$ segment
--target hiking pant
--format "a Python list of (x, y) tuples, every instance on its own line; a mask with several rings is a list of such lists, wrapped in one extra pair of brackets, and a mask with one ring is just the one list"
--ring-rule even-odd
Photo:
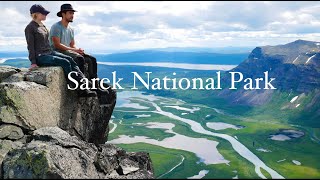
[(64, 74), (66, 78), (69, 85), (71, 85), (72, 89), (76, 85), (71, 81), (68, 78), (68, 74), (73, 71), (77, 72), (78, 74), (78, 76), (75, 75), (75, 73), (72, 73), (71, 76), (73, 79), (77, 80), (79, 84), (81, 84), (80, 81), (84, 76), (82, 72), (80, 70), (73, 58), (71, 57), (55, 51), (54, 50), (51, 54), (45, 55), (41, 55), (37, 57), (37, 65), (40, 66), (60, 66), (63, 68)]
[[(86, 54), (82, 55), (76, 52), (69, 50), (65, 51), (58, 51), (64, 54), (72, 57), (78, 65), (81, 71), (85, 74), (88, 79), (97, 78), (97, 63), (96, 58), (93, 57), (93, 56)], [(88, 72), (85, 71), (85, 64), (88, 64)]]

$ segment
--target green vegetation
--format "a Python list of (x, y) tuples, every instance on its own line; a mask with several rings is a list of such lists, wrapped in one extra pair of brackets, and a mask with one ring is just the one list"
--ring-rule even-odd
[[(164, 148), (159, 146), (152, 145), (144, 143), (137, 143), (135, 144), (126, 145), (124, 144), (117, 144), (121, 147), (128, 151), (143, 151), (149, 153), (152, 161), (155, 173), (155, 177), (162, 178), (178, 178), (180, 179), (190, 177), (198, 174), (202, 170), (209, 170), (209, 171), (205, 178), (226, 178), (230, 179), (238, 175), (239, 178), (243, 178), (247, 177), (258, 178), (254, 171), (254, 168), (252, 164), (245, 161), (238, 161), (242, 158), (237, 156), (227, 144), (220, 146), (224, 150), (220, 152), (225, 156), (233, 160), (228, 164), (230, 165), (224, 164), (206, 165), (198, 160), (199, 159), (195, 154), (188, 152), (180, 150)], [(180, 163), (183, 157), (185, 158), (182, 164), (169, 173), (166, 173)], [(232, 171), (237, 171), (236, 173)]]
[[(233, 104), (219, 97), (220, 90), (190, 90), (186, 91), (176, 90), (151, 90), (146, 92), (164, 98), (154, 102), (164, 111), (169, 112), (180, 117), (189, 119), (200, 123), (206, 130), (214, 132), (226, 134), (235, 137), (252, 152), (258, 156), (265, 164), (286, 178), (320, 178), (320, 165), (318, 161), (320, 157), (318, 150), (320, 146), (320, 121), (315, 120), (316, 113), (311, 113), (320, 110), (319, 103), (309, 105), (317, 91), (312, 92), (308, 94), (301, 94), (275, 91), (272, 96), (269, 103), (264, 105), (255, 107), (243, 105)], [(155, 149), (163, 149), (163, 152), (153, 152), (156, 146), (143, 144), (142, 148), (146, 148), (154, 162), (157, 177), (163, 172), (169, 170), (178, 163), (181, 158), (180, 154), (187, 158), (186, 152), (193, 155), (194, 159), (186, 158), (183, 168), (179, 166), (172, 172), (160, 178), (186, 178), (197, 174), (202, 170), (210, 170), (204, 178), (231, 178), (237, 176), (240, 178), (259, 178), (255, 172), (253, 164), (237, 154), (229, 142), (220, 138), (197, 133), (191, 130), (190, 125), (184, 123), (150, 111), (155, 111), (155, 108), (149, 103), (140, 101), (140, 97), (131, 99), (133, 103), (137, 103), (150, 108), (138, 113), (130, 112), (121, 112), (116, 110), (139, 110), (128, 108), (116, 108), (114, 112), (116, 119), (114, 122), (118, 124), (116, 131), (108, 136), (115, 140), (121, 134), (132, 136), (136, 135), (149, 137), (160, 141), (168, 137), (174, 136), (174, 134), (166, 132), (166, 129), (149, 129), (143, 126), (134, 125), (133, 123), (143, 123), (154, 122), (171, 123), (175, 124), (173, 131), (179, 134), (195, 138), (206, 138), (210, 140), (219, 142), (217, 148), (226, 160), (230, 161), (229, 166), (225, 164), (205, 165), (202, 163), (196, 164), (200, 160), (193, 153), (159, 147)], [(280, 129), (291, 129), (303, 131), (305, 135), (299, 138), (286, 141), (277, 141), (269, 139), (270, 134), (276, 134)], [(244, 128), (237, 130), (233, 129), (215, 130), (206, 127), (206, 122), (222, 122), (231, 124), (244, 126)], [(186, 70), (176, 72), (180, 75), (177, 79), (184, 77), (201, 77), (206, 78), (213, 74), (212, 72), (193, 72)], [(177, 105), (188, 109), (199, 108), (201, 109), (193, 113), (164, 106), (175, 105), (178, 99), (185, 101), (186, 103)], [(171, 74), (171, 70), (166, 70), (153, 71), (153, 76), (160, 77)], [(150, 114), (152, 117), (125, 119), (131, 117), (138, 114)], [(261, 171), (268, 179), (272, 176), (262, 168)], [(300, 161), (302, 165), (295, 165), (292, 160)], [(289, 102), (296, 96), (300, 97), (293, 103)], [(256, 150), (261, 148), (272, 152), (263, 152)], [(309, 111), (303, 110), (305, 106), (310, 106)], [(131, 144), (125, 146), (129, 148), (136, 146)], [(189, 169), (187, 163), (189, 163), (194, 166)], [(178, 154), (164, 153), (174, 151)], [(138, 147), (131, 150), (137, 151)], [(218, 108), (218, 112), (212, 108)], [(122, 125), (118, 123), (122, 120)], [(300, 103), (299, 107), (295, 106)]]
[[(203, 163), (199, 166), (195, 163), (199, 160), (194, 154), (189, 152), (178, 150), (165, 148), (158, 146), (148, 144), (144, 143), (137, 143), (135, 144), (126, 145), (122, 144), (117, 145), (128, 151), (143, 151), (149, 153), (154, 167), (155, 177), (168, 178), (168, 177), (173, 178), (173, 176), (178, 177), (177, 173), (181, 172), (184, 174), (179, 178), (186, 178), (194, 175), (198, 173), (204, 165)], [(171, 169), (180, 163), (182, 160), (181, 156), (185, 158), (183, 163), (170, 173), (163, 175)]]
[(261, 171), (264, 176), (268, 179), (272, 179), (271, 175), (265, 170), (261, 168), (260, 169)]
[(316, 138), (314, 139), (320, 143), (320, 128), (312, 128), (312, 132), (314, 137)]
[[(122, 124), (119, 124), (119, 121), (114, 120), (114, 123), (117, 123), (118, 125), (115, 131), (108, 136), (108, 140), (116, 139), (120, 135), (137, 136), (146, 136), (151, 138), (153, 139), (162, 140), (165, 138), (174, 136), (172, 135), (174, 134), (164, 132), (164, 130), (162, 129), (152, 129), (152, 133), (150, 133), (150, 131), (151, 129), (146, 128), (142, 126), (137, 125), (133, 125), (129, 122), (124, 119), (122, 122)], [(143, 120), (141, 121), (134, 121), (134, 123), (140, 123), (144, 122)]]
[[(223, 100), (214, 101), (219, 98), (210, 98), (205, 100), (205, 97), (201, 97), (206, 107), (200, 104), (188, 103), (179, 106), (191, 109), (199, 107), (201, 109), (193, 113), (164, 106), (176, 104), (175, 100), (168, 100), (162, 99), (155, 101), (163, 110), (184, 118), (191, 119), (198, 122), (207, 130), (234, 136), (262, 160), (268, 166), (273, 169), (286, 178), (300, 178), (305, 177), (312, 178), (316, 178), (320, 177), (320, 166), (317, 161), (320, 157), (318, 152), (319, 144), (311, 140), (311, 129), (315, 137), (319, 136), (319, 128), (295, 127), (289, 125), (288, 116), (284, 116), (279, 120), (272, 116), (263, 113), (261, 109), (242, 106), (220, 105)], [(172, 131), (179, 134), (195, 138), (205, 138), (219, 142), (217, 148), (226, 160), (230, 161), (229, 165), (224, 164), (206, 165), (202, 163), (197, 164), (199, 158), (192, 153), (179, 150), (175, 150), (142, 143), (137, 143), (140, 145), (121, 145), (133, 151), (145, 151), (149, 152), (152, 159), (157, 177), (169, 170), (180, 162), (182, 156), (186, 158), (183, 164), (170, 173), (160, 178), (186, 178), (197, 174), (202, 170), (210, 170), (204, 178), (231, 178), (237, 176), (240, 178), (259, 178), (255, 172), (252, 164), (235, 152), (232, 146), (228, 141), (215, 137), (201, 134), (193, 132), (188, 124), (149, 111), (149, 109), (155, 110), (150, 103), (140, 102), (138, 98), (134, 98), (134, 102), (150, 108), (141, 113), (116, 111), (119, 109), (123, 110), (126, 108), (116, 108), (113, 114), (116, 118), (114, 121), (118, 126), (115, 132), (108, 136), (112, 139), (116, 139), (119, 135), (123, 134), (131, 136), (146, 136), (160, 141), (168, 137), (174, 136), (174, 134), (169, 133), (164, 129), (150, 129), (134, 123), (144, 123), (153, 122), (172, 123), (176, 124)], [(303, 137), (286, 141), (276, 141), (268, 139), (270, 134), (278, 133), (279, 129), (294, 129), (303, 131), (306, 133)], [(232, 129), (227, 129), (215, 131), (205, 126), (207, 122), (223, 122), (246, 127), (238, 130)], [(271, 101), (274, 105), (281, 102), (289, 102), (295, 95), (278, 94), (273, 97), (278, 99)], [(195, 97), (185, 91), (180, 93), (181, 99), (186, 100), (182, 94), (187, 96), (191, 100)], [(152, 116), (144, 118), (136, 118), (135, 114), (149, 114)], [(265, 170), (261, 169), (261, 171), (267, 178), (271, 177)], [(272, 152), (261, 152), (256, 149), (262, 148)], [(296, 160), (302, 163), (300, 166), (293, 163), (292, 160)], [(215, 107), (219, 109), (219, 113), (208, 107)], [(243, 117), (243, 115), (251, 113), (251, 116)], [(280, 113), (281, 110), (275, 110), (274, 113)], [(159, 104), (164, 101), (168, 104)], [(189, 113), (184, 116), (180, 113)], [(129, 116), (135, 118), (126, 119)], [(283, 162), (276, 162), (285, 159)], [(272, 108), (267, 106), (263, 108)], [(123, 122), (119, 125), (120, 120)], [(296, 111), (294, 109), (288, 111)], [(206, 115), (210, 115), (208, 119)]]

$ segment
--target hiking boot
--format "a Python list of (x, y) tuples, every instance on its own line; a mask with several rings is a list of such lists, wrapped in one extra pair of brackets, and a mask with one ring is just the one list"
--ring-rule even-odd
[(96, 97), (97, 95), (97, 93), (93, 91), (87, 90), (88, 89), (84, 90), (79, 90), (78, 96), (81, 97)]

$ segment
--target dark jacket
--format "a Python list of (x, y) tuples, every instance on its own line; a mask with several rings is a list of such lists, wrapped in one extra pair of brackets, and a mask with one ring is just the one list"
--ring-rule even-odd
[(29, 52), (29, 60), (30, 60), (32, 64), (37, 64), (37, 62), (36, 60), (38, 56), (52, 53), (52, 50), (49, 44), (49, 32), (47, 28), (43, 25), (39, 25), (37, 22), (33, 21), (32, 21), (26, 26), (25, 31), (25, 35), (27, 43), (27, 47)]

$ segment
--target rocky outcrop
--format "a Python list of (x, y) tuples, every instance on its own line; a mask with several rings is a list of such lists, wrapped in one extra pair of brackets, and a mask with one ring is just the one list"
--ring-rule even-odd
[(80, 140), (77, 136), (71, 136), (66, 132), (57, 127), (38, 128), (33, 133), (31, 142), (25, 143), (22, 147), (9, 151), (5, 157), (2, 164), (3, 174), (3, 178), (8, 179), (16, 178), (39, 179), (54, 179), (59, 178), (68, 179), (89, 178), (93, 179), (126, 178), (153, 178), (152, 167), (147, 153), (127, 153), (120, 148), (110, 144), (96, 145)]
[[(0, 163), (1, 167), (0, 172), (0, 178), (153, 178), (153, 172), (150, 158), (147, 153), (128, 153), (121, 149), (110, 144), (106, 144), (109, 129), (108, 125), (116, 102), (116, 94), (114, 90), (97, 91), (97, 97), (78, 97), (77, 92), (67, 89), (67, 84), (61, 67), (43, 67), (30, 71), (28, 69), (11, 67), (0, 66)], [(109, 86), (105, 83), (105, 87)]]
[(116, 95), (114, 91), (98, 91), (99, 97), (81, 98), (78, 97), (76, 91), (68, 90), (62, 68), (60, 67), (54, 67), (40, 68), (36, 70), (30, 71), (26, 69), (19, 69), (11, 67), (0, 67), (0, 76), (3, 80), (0, 84), (0, 122), (4, 124), (13, 124), (20, 127), (25, 131), (32, 131), (42, 127), (53, 127), (57, 126), (75, 135), (88, 142), (99, 144), (104, 143), (106, 139), (105, 137), (108, 124), (110, 118), (116, 101)]

